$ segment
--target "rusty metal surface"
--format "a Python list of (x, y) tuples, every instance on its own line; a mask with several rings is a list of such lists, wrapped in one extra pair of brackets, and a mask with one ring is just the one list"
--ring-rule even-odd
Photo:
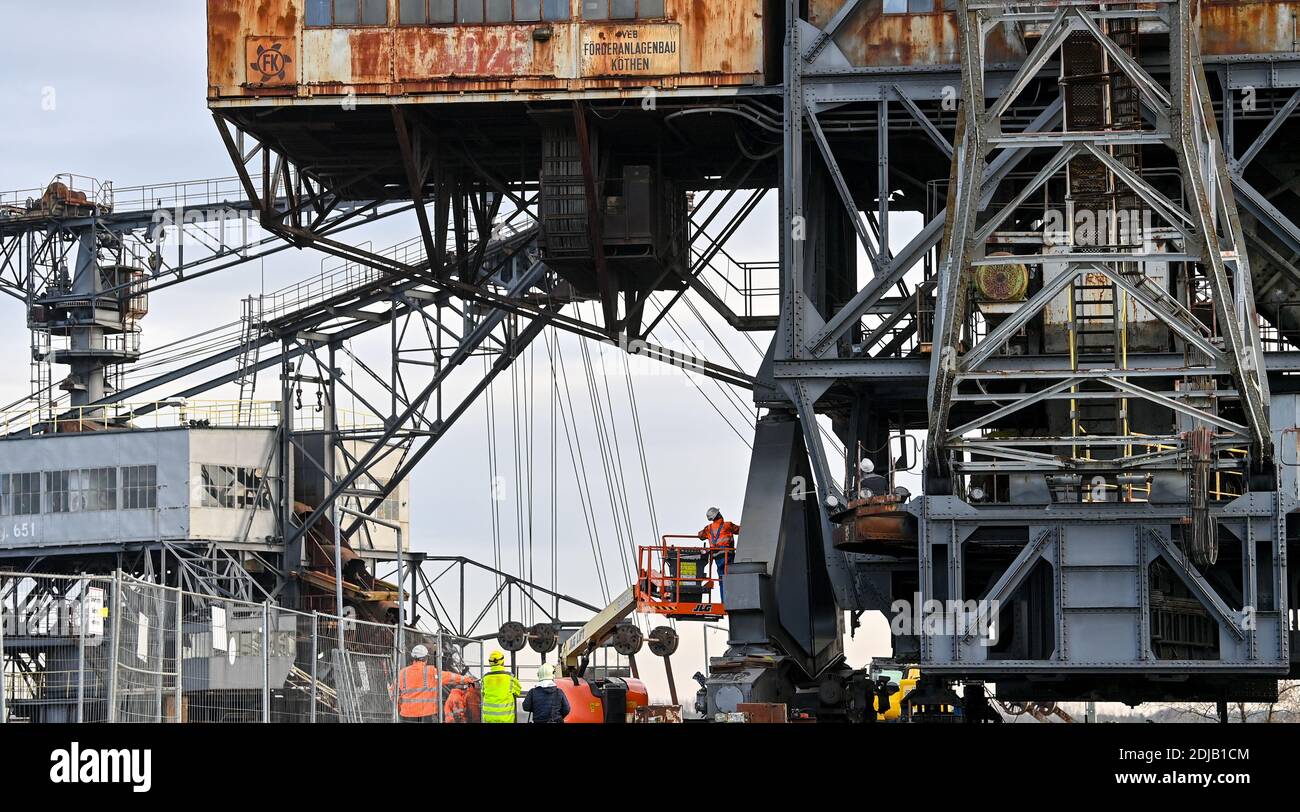
[[(956, 23), (953, 14), (940, 12), (897, 14), (884, 14), (882, 0), (865, 0), (836, 34), (835, 42), (852, 65), (878, 67), (952, 65), (958, 62)], [(1265, 0), (1253, 2), (1238, 0), (1205, 0), (1201, 7), (1202, 52), (1210, 56), (1283, 53), (1300, 51), (1300, 3), (1289, 0)], [(989, 36), (987, 63), (1017, 62), (1027, 52), (1022, 42), (999, 31)], [(809, 21), (822, 29), (841, 7), (844, 0), (809, 0)]]
[[(882, 0), (863, 0), (860, 6), (841, 27), (833, 40), (852, 65), (876, 67), (951, 65), (958, 63), (958, 35), (954, 14), (940, 12), (905, 14), (884, 14)], [(988, 36), (987, 61), (992, 64), (1017, 61), (1027, 53), (1019, 38), (1008, 38), (1004, 30), (1000, 29)], [(809, 21), (818, 28), (824, 28), (843, 5), (843, 0), (809, 0)]]
[(1216, 2), (1202, 2), (1201, 11), (1201, 46), (1203, 54), (1215, 56), (1295, 52), (1300, 51), (1300, 2)]
[(916, 518), (905, 510), (903, 498), (890, 494), (853, 500), (846, 512), (836, 517), (836, 525), (833, 531), (833, 541), (835, 548), (847, 551), (886, 555), (907, 554), (914, 550), (917, 538)]
[[(436, 93), (499, 93), (641, 88), (649, 84), (664, 87), (719, 87), (760, 85), (764, 80), (764, 0), (669, 0), (667, 21), (531, 23), (488, 25), (305, 28), (302, 23), (302, 0), (208, 0), (209, 98), (218, 99), (281, 96), (303, 98), (354, 93), (359, 96), (399, 96)], [(396, 20), (396, 3), (391, 3), (390, 20)]]
[[(399, 97), (421, 94), (504, 94), (613, 90), (636, 91), (649, 84), (664, 87), (745, 87), (775, 80), (764, 76), (765, 35), (764, 0), (668, 0), (668, 19), (623, 24), (581, 22), (490, 25), (303, 28), (303, 0), (208, 0), (209, 97), (213, 99), (300, 98), (340, 95)], [(882, 0), (866, 0), (834, 37), (837, 45), (853, 65), (880, 67), (953, 65), (958, 61), (956, 24), (951, 12), (884, 14)], [(1300, 52), (1300, 1), (1226, 2), (1206, 0), (1200, 11), (1203, 53), (1210, 56)], [(989, 63), (1015, 63), (1025, 56), (1026, 46), (1018, 34), (999, 31), (989, 36)], [(841, 6), (843, 0), (809, 0), (809, 22), (823, 27)], [(625, 47), (639, 40), (650, 47)], [(397, 19), (394, 1), (389, 19)]]

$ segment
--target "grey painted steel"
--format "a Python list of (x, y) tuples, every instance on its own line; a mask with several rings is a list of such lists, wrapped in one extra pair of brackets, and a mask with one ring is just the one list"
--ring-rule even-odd
[(115, 568), (112, 577), (111, 595), (107, 605), (110, 611), (111, 633), (111, 643), (109, 657), (108, 712), (106, 722), (113, 723), (118, 722), (119, 710), (118, 706), (119, 696), (119, 687), (118, 672), (121, 644), (121, 633), (124, 602), (122, 595), (122, 571)]
[[(261, 699), (262, 705), (262, 722), (267, 723), (271, 722), (270, 713), (270, 654), (271, 642), (270, 619), (270, 603), (265, 601), (262, 606), (261, 641), (261, 661), (262, 683)], [(336, 625), (343, 626), (341, 616), (336, 621)]]
[[(175, 615), (173, 633), (175, 676), (175, 682), (173, 698), (174, 705), (173, 710), (175, 723), (179, 724), (183, 722), (184, 716), (183, 696), (184, 682), (183, 678), (184, 648), (184, 639), (185, 593), (179, 586), (175, 591)], [(265, 641), (262, 646), (267, 647)]]

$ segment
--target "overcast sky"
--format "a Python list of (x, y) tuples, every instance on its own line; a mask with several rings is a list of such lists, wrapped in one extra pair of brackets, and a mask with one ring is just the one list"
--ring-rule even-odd
[[(199, 0), (61, 0), (43, 3), (6, 3), (0, 41), (4, 69), (0, 105), (6, 114), (0, 137), (0, 189), (41, 188), (57, 173), (72, 172), (125, 186), (232, 175), (231, 167), (205, 106), (205, 4)], [(623, 499), (610, 500), (579, 349), (574, 339), (561, 340), (574, 411), (570, 414), (585, 456), (598, 539), (593, 546), (567, 451), (557, 454), (554, 498), (549, 474), (550, 382), (545, 345), (538, 341), (531, 356), (533, 376), (513, 380), (517, 391), (534, 390), (532, 427), (534, 481), (531, 525), (525, 510), (522, 548), (539, 583), (550, 586), (552, 502), (558, 532), (557, 588), (595, 604), (602, 603), (599, 556), (614, 594), (626, 587), (625, 568), (631, 566), (627, 543), (649, 543), (656, 525), (662, 533), (693, 533), (703, 525), (705, 508), (715, 505), (740, 522), (750, 442), (733, 430), (746, 416), (709, 381), (697, 379), (698, 389), (679, 372), (632, 377), (644, 446), (637, 445), (626, 383), (617, 379), (599, 409), (613, 405), (630, 527), (620, 517)], [(430, 455), (412, 479), (412, 546), (436, 554), (465, 556), (491, 563), (495, 556), (486, 406), (480, 402)], [(145, 349), (239, 318), (242, 297), (306, 279), (323, 267), (319, 253), (292, 251), (252, 265), (154, 294), (144, 328)], [(503, 567), (518, 572), (520, 552), (512, 454), (515, 404), (510, 376), (501, 376), (494, 390), (499, 470), (508, 486), (497, 512)], [(11, 367), (0, 379), (0, 399), (7, 403), (28, 393), (27, 334), (20, 304), (6, 297), (0, 331)], [(768, 207), (730, 243), (741, 259), (774, 259), (772, 207)], [(683, 627), (684, 646), (677, 658), (677, 682), (686, 697), (692, 693), (689, 675), (704, 666), (699, 627)], [(854, 665), (889, 652), (883, 619), (872, 619), (851, 648)], [(414, 219), (384, 225), (356, 238), (384, 246), (416, 235)], [(715, 319), (717, 330), (742, 367), (753, 373), (758, 359), (749, 342)], [(711, 360), (726, 360), (689, 310), (677, 313), (683, 328)], [(382, 337), (355, 342), (352, 348), (362, 359), (383, 351)], [(656, 515), (652, 519), (639, 465), (643, 446)], [(895, 245), (905, 244), (914, 225), (908, 220), (893, 226)], [(607, 356), (607, 369), (618, 369), (623, 360), (609, 348), (590, 348)], [(658, 667), (647, 667), (647, 680), (664, 694)], [(681, 341), (666, 331), (655, 335), (661, 344), (680, 347)], [(710, 652), (719, 653), (722, 635), (713, 634)], [(258, 397), (276, 398), (273, 381)]]

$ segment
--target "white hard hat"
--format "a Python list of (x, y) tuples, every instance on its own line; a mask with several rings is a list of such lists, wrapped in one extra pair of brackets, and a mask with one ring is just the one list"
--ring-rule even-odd
[(874, 462), (868, 458), (863, 458), (859, 464), (859, 469), (864, 474), (869, 474), (873, 473), (875, 469)]
[(544, 663), (539, 666), (537, 674), (538, 679), (543, 681), (555, 679), (555, 665), (548, 663)]
[(707, 518), (711, 521), (716, 520), (721, 514), (720, 510), (716, 507), (710, 507), (706, 513)]
[(424, 659), (428, 657), (429, 652), (426, 646), (422, 644), (418, 644), (412, 649), (411, 654), (412, 658), (417, 659)]

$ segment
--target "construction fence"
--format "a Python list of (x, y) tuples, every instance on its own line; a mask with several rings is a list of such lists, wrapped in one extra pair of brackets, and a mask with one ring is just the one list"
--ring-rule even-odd
[[(0, 724), (68, 722), (193, 723), (383, 723), (400, 721), (393, 689), (399, 669), (408, 662), (405, 652), (422, 643), (443, 672), (482, 678), (486, 658), (484, 642), (316, 613), (297, 612), (269, 603), (253, 603), (193, 593), (117, 574), (108, 577), (0, 573)], [(443, 708), (458, 688), (442, 685), (437, 721), (477, 720), (475, 713), (443, 717)]]

